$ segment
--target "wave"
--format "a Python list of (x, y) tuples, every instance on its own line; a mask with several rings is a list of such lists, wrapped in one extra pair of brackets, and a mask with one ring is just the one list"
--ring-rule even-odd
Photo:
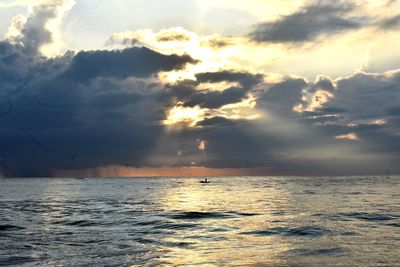
[(38, 260), (37, 258), (26, 256), (10, 256), (2, 260), (0, 257), (0, 266), (5, 266), (20, 265), (34, 262)]
[(203, 212), (191, 211), (189, 212), (180, 212), (176, 214), (170, 215), (169, 216), (170, 218), (177, 219), (195, 220), (198, 219), (213, 219), (232, 217), (234, 216), (232, 214), (217, 212)]
[[(201, 188), (205, 195), (195, 199), (191, 193), (198, 189), (198, 178), (185, 180), (177, 187), (174, 180), (164, 179), (151, 180), (117, 179), (88, 179), (84, 182), (71, 179), (6, 180), (7, 186), (0, 185), (0, 238), (0, 266), (44, 266), (48, 265), (67, 266), (102, 266), (106, 265), (121, 266), (147, 266), (206, 265), (253, 266), (269, 265), (324, 266), (336, 263), (347, 265), (378, 265), (397, 266), (398, 258), (396, 251), (398, 231), (400, 227), (400, 214), (398, 202), (400, 179), (396, 178), (385, 184), (380, 182), (373, 186), (374, 179), (365, 181), (360, 179), (356, 186), (344, 179), (332, 184), (330, 180), (320, 179), (326, 187), (313, 186), (316, 178), (276, 178), (239, 178), (231, 183), (229, 179), (215, 187)], [(373, 191), (377, 196), (368, 196)], [(150, 188), (152, 192), (147, 192), (144, 188)]]
[(313, 217), (318, 217), (322, 218), (326, 220), (334, 220), (347, 221), (358, 220), (376, 222), (395, 220), (400, 218), (400, 217), (395, 215), (382, 213), (378, 213), (356, 212), (349, 212), (347, 213), (338, 213), (332, 214), (326, 213), (315, 213), (310, 215)]
[(26, 228), (18, 226), (7, 224), (3, 224), (5, 225), (0, 225), (0, 231), (15, 230), (22, 230)]
[(348, 232), (350, 231), (346, 232), (339, 233), (340, 236), (349, 237), (360, 236), (360, 234), (356, 232)]
[(400, 227), (400, 223), (389, 223), (385, 225), (395, 227)]
[(331, 248), (311, 249), (293, 249), (288, 251), (288, 253), (293, 254), (307, 256), (323, 256), (325, 255), (330, 256), (339, 255), (348, 254), (351, 252), (348, 249), (340, 247), (333, 247), (335, 248)]
[(72, 221), (63, 223), (64, 225), (73, 226), (85, 227), (89, 226), (93, 226), (98, 225), (98, 224), (92, 221), (84, 220), (78, 220), (76, 221)]
[(330, 231), (327, 229), (322, 228), (318, 227), (308, 226), (304, 226), (306, 227), (292, 228), (282, 227), (274, 228), (263, 230), (259, 230), (247, 232), (243, 232), (242, 234), (261, 236), (270, 236), (274, 235), (291, 237), (295, 236), (300, 237), (311, 237), (313, 238), (320, 237), (329, 233)]
[(198, 228), (199, 226), (198, 224), (188, 223), (177, 223), (166, 221), (164, 222), (160, 222), (153, 226), (154, 229), (171, 230), (180, 230), (187, 229)]
[(233, 214), (238, 216), (249, 217), (261, 215), (262, 214), (256, 213), (243, 212), (239, 212), (231, 211), (233, 212), (229, 212), (229, 214)]
[(396, 219), (399, 217), (392, 215), (388, 214), (374, 213), (356, 212), (352, 212), (350, 213), (339, 213), (338, 215), (339, 217), (343, 217), (351, 219), (356, 219), (368, 221), (387, 221)]
[(195, 220), (200, 219), (222, 219), (226, 218), (243, 217), (248, 217), (260, 215), (261, 214), (256, 213), (240, 212), (235, 211), (225, 212), (204, 212), (194, 211), (191, 211), (187, 212), (181, 212), (171, 215), (167, 216), (173, 219)]

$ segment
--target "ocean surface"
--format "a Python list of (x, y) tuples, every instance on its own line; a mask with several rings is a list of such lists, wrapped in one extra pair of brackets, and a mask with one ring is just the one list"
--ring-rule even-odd
[(199, 184), (200, 178), (115, 178), (75, 179), (71, 178), (43, 179), (0, 179), (0, 266), (201, 266), (400, 266), (400, 177), (225, 177), (211, 178), (211, 184)]

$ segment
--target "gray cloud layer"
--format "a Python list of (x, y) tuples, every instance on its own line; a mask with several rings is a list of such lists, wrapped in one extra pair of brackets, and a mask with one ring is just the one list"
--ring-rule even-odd
[(324, 35), (328, 35), (348, 30), (360, 28), (363, 25), (365, 18), (359, 17), (352, 17), (348, 14), (356, 8), (351, 3), (324, 1), (317, 1), (297, 12), (287, 16), (285, 16), (276, 21), (259, 24), (251, 35), (255, 41), (264, 42), (280, 43), (293, 42), (302, 42), (311, 41), (320, 36)]
[(278, 43), (302, 43), (314, 41), (321, 37), (325, 37), (348, 31), (362, 29), (360, 28), (371, 27), (380, 30), (394, 30), (399, 28), (400, 24), (400, 15), (388, 16), (384, 18), (374, 17), (370, 15), (360, 16), (353, 15), (354, 11), (361, 10), (361, 7), (351, 1), (330, 1), (320, 0), (318, 1), (313, 1), (308, 5), (289, 15), (283, 16), (277, 20), (258, 24), (250, 34), (251, 39), (257, 42)]
[(99, 77), (116, 77), (120, 78), (135, 77), (147, 77), (162, 71), (170, 71), (181, 68), (188, 63), (195, 63), (197, 62), (187, 55), (181, 56), (173, 55), (169, 56), (163, 55), (144, 47), (135, 47), (131, 48), (128, 48), (121, 51), (104, 51), (82, 52), (78, 53), (73, 59), (69, 67), (64, 74), (64, 78), (82, 81), (87, 81)]

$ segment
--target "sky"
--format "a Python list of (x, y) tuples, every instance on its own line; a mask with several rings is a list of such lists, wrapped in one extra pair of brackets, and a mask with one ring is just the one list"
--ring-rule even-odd
[(400, 174), (400, 4), (399, 0), (350, 0), (346, 1), (308, 0), (114, 0), (0, 0), (0, 177), (111, 176), (281, 175), (335, 175)]

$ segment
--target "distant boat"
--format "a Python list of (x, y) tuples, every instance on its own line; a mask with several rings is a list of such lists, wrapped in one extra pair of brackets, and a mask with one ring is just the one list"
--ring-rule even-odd
[(206, 177), (205, 180), (200, 181), (200, 183), (205, 184), (211, 183), (210, 182)]

